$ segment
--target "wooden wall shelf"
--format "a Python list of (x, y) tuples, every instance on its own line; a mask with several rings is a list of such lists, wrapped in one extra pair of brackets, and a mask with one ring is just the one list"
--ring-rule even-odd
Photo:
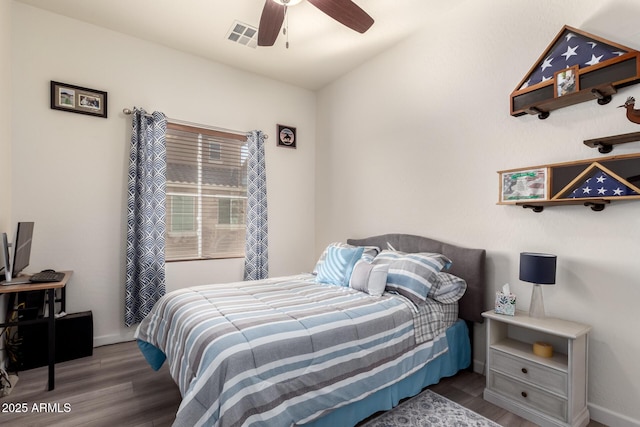
[(545, 207), (552, 206), (582, 205), (590, 208), (594, 211), (601, 211), (614, 200), (640, 200), (640, 154), (629, 155), (613, 156), (537, 166), (533, 167), (499, 171), (499, 199), (498, 204), (515, 205), (531, 209), (535, 212), (542, 212)]
[(546, 206), (576, 205), (582, 205), (590, 208), (594, 211), (601, 211), (612, 201), (605, 199), (572, 199), (568, 200), (558, 200), (534, 202), (517, 202), (516, 205), (531, 209), (537, 213), (542, 212)]
[[(538, 115), (538, 119), (547, 119), (551, 111), (583, 102), (595, 100), (601, 105), (608, 104), (619, 88), (640, 83), (640, 52), (633, 49), (565, 25), (510, 95), (510, 114), (515, 117), (529, 114)], [(564, 57), (567, 53), (565, 40), (572, 40), (577, 44), (590, 42), (601, 47), (606, 46), (610, 49), (604, 52), (602, 61), (591, 64), (578, 61), (579, 56), (575, 54)], [(572, 93), (559, 94), (558, 88), (562, 88), (566, 82), (558, 76), (567, 71), (574, 74), (575, 83)], [(565, 69), (553, 68), (560, 62), (567, 65)]]
[(632, 142), (640, 141), (640, 132), (634, 132), (630, 133), (606, 137), (584, 140), (584, 144), (592, 148), (598, 148), (598, 151), (603, 154), (610, 153), (613, 149), (615, 145)]
[(612, 99), (612, 95), (618, 92), (612, 85), (606, 85), (599, 88), (594, 88), (583, 90), (557, 98), (552, 98), (541, 101), (532, 106), (527, 107), (523, 109), (527, 114), (538, 115), (539, 119), (543, 120), (549, 117), (551, 111), (561, 108), (592, 100), (597, 100), (598, 105), (607, 105)]

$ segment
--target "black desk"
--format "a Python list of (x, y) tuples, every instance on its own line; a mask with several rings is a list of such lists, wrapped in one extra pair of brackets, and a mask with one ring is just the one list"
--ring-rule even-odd
[(61, 311), (66, 311), (66, 284), (74, 271), (62, 271), (66, 274), (61, 282), (17, 284), (13, 285), (0, 285), (0, 294), (6, 294), (29, 291), (43, 290), (47, 290), (48, 310), (48, 316), (40, 319), (1, 323), (0, 328), (46, 322), (48, 322), (48, 390), (53, 390), (55, 386), (55, 293), (56, 289), (61, 289)]

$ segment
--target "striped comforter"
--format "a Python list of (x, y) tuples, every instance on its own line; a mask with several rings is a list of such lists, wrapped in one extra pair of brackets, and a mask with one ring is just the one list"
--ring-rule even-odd
[(251, 282), (193, 287), (172, 292), (160, 299), (136, 332), (136, 337), (166, 354), (171, 374), (178, 385), (183, 398), (173, 426), (289, 426), (311, 421), (336, 408), (360, 399), (409, 375), (437, 356), (447, 351), (446, 335), (442, 332), (434, 340), (417, 345), (414, 338), (413, 310), (406, 301), (389, 294), (376, 298), (349, 288), (315, 283), (312, 274)]

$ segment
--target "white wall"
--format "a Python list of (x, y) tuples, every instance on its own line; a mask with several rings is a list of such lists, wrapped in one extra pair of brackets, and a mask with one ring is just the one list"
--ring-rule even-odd
[[(95, 343), (99, 345), (131, 338), (133, 330), (123, 326), (126, 205), (126, 184), (131, 118), (122, 114), (122, 109), (137, 106), (164, 112), (170, 118), (240, 130), (261, 129), (270, 135), (266, 147), (270, 236), (269, 245), (271, 275), (293, 274), (309, 270), (314, 262), (314, 194), (315, 94), (189, 55), (18, 3), (13, 3), (13, 154), (12, 218), (16, 221), (35, 220), (31, 271), (38, 271), (43, 268), (72, 269), (75, 273), (68, 286), (68, 311), (93, 310)], [(49, 109), (49, 89), (50, 79), (108, 92), (108, 120)], [(167, 286), (168, 290), (195, 284), (242, 280), (243, 260), (172, 263), (167, 266)], [(276, 148), (277, 123), (297, 126), (299, 144), (297, 150)]]
[[(557, 285), (544, 288), (547, 314), (593, 325), (589, 346), (589, 400), (592, 417), (610, 425), (640, 425), (640, 365), (636, 362), (640, 351), (637, 308), (640, 300), (640, 265), (637, 258), (640, 239), (640, 202), (617, 202), (598, 213), (583, 207), (552, 207), (539, 214), (517, 207), (497, 205), (499, 170), (597, 157), (601, 155), (581, 142), (586, 139), (639, 131), (638, 126), (627, 121), (623, 110), (617, 108), (630, 94), (640, 98), (640, 85), (622, 89), (608, 106), (590, 102), (555, 111), (545, 122), (534, 116), (510, 117), (508, 97), (565, 23), (640, 50), (636, 17), (640, 14), (638, 2), (585, 0), (541, 1), (484, 0), (466, 2), (450, 14), (431, 21), (427, 15), (423, 31), (323, 89), (318, 95), (316, 209), (316, 254), (330, 241), (393, 232), (404, 232), (424, 235), (466, 246), (488, 249), (488, 290), (485, 308), (492, 308), (493, 291), (509, 281), (518, 298), (517, 308), (528, 310), (531, 286), (518, 280), (518, 253), (525, 250), (558, 254)], [(480, 326), (476, 358), (484, 362), (484, 326)], [(617, 147), (613, 154), (639, 152), (640, 142)]]
[[(0, 58), (4, 58), (0, 63), (0, 106), (0, 232), (10, 233), (11, 225), (11, 141), (12, 136), (11, 127), (11, 63), (9, 59), (11, 55), (11, 2), (2, 0), (0, 4)], [(0, 296), (0, 319), (5, 319), (6, 311), (6, 296)], [(4, 358), (4, 351), (0, 350), (0, 367)], [(0, 344), (0, 349), (4, 348), (4, 339)], [(0, 257), (2, 253), (0, 248)]]
[(12, 2), (8, 1), (0, 1), (0, 58), (4, 58), (0, 63), (0, 92), (2, 95), (0, 98), (0, 232), (9, 232), (10, 222), (11, 174), (11, 139), (12, 135), (11, 128), (11, 96), (12, 92), (11, 81), (11, 34), (12, 23), (11, 20), (11, 8)]

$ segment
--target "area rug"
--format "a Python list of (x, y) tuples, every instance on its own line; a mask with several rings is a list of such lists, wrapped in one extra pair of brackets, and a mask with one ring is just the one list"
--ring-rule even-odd
[(417, 427), (500, 427), (500, 425), (464, 407), (429, 390), (425, 390), (418, 395), (402, 403), (395, 408), (364, 424), (362, 427), (390, 427), (394, 426)]

